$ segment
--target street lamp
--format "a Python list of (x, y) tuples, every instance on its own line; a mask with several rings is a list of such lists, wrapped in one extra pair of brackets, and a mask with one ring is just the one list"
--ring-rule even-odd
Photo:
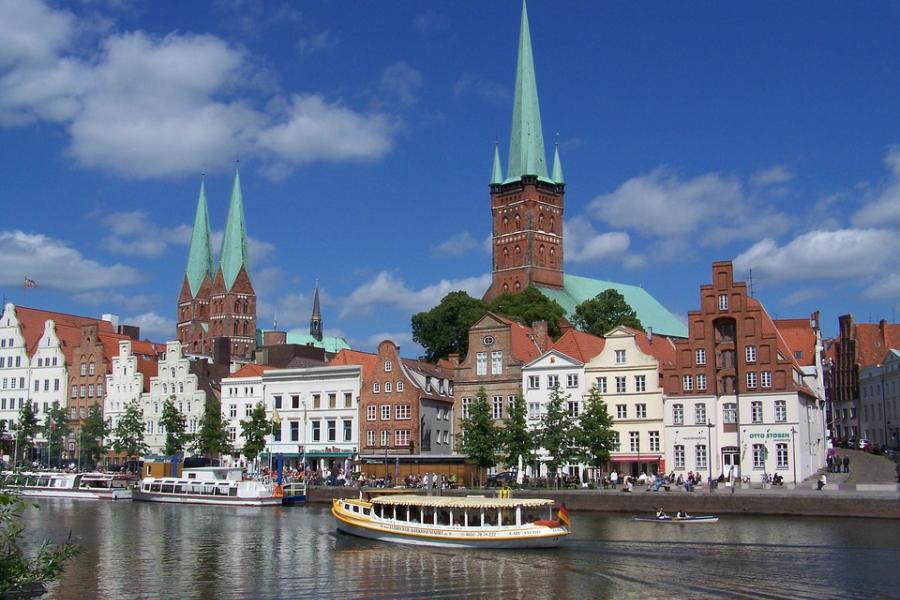
[(792, 426), (790, 431), (791, 435), (792, 445), (792, 453), (793, 475), (793, 481), (796, 486), (797, 481), (796, 468), (796, 463), (797, 459), (795, 447), (795, 434), (797, 433), (796, 429)]
[(711, 459), (712, 453), (711, 436), (711, 432), (713, 425), (707, 417), (707, 437), (708, 441), (707, 446), (707, 453), (708, 475), (707, 486), (709, 491), (712, 492), (711, 477)]

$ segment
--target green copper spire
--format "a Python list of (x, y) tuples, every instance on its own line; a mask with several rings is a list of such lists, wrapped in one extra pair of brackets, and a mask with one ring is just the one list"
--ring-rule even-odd
[(553, 167), (552, 174), (552, 178), (555, 183), (560, 184), (565, 184), (558, 148), (558, 142), (555, 146)]
[(195, 219), (186, 269), (185, 273), (187, 277), (192, 297), (196, 297), (206, 276), (214, 277), (213, 260), (209, 220), (207, 204), (205, 193), (205, 181), (201, 179), (201, 184)]
[(542, 132), (539, 104), (526, 5), (523, 0), (513, 114), (507, 181), (514, 181), (525, 175), (535, 175), (546, 180), (548, 176)]
[(490, 183), (493, 185), (496, 184), (503, 184), (503, 177), (499, 154), (498, 144), (495, 144), (495, 149), (493, 163), (492, 175)]
[(245, 225), (242, 195), (238, 170), (236, 169), (227, 220), (219, 260), (227, 290), (231, 289), (242, 265), (250, 276), (250, 269), (247, 238)]

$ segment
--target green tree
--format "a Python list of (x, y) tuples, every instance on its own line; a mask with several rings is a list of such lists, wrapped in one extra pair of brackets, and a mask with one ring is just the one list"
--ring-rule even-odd
[(163, 406), (160, 422), (165, 428), (166, 435), (165, 442), (163, 449), (163, 454), (168, 455), (174, 455), (183, 450), (189, 440), (189, 436), (186, 433), (186, 418), (184, 414), (176, 408), (174, 401), (175, 397), (174, 395), (166, 399)]
[(200, 422), (198, 433), (195, 437), (192, 452), (208, 458), (232, 452), (227, 427), (227, 421), (221, 416), (221, 402), (213, 396), (209, 396), (206, 401), (203, 415)]
[(506, 316), (529, 326), (538, 321), (547, 321), (549, 337), (556, 338), (561, 335), (560, 322), (565, 316), (565, 310), (555, 301), (546, 296), (535, 287), (529, 287), (518, 293), (504, 293), (494, 299), (489, 305), (489, 310)]
[(64, 544), (58, 545), (46, 540), (39, 546), (36, 553), (29, 558), (22, 551), (19, 544), (19, 538), (26, 528), (21, 514), (26, 506), (23, 501), (8, 493), (0, 491), (0, 597), (31, 597), (37, 595), (34, 589), (43, 589), (44, 585), (57, 579), (61, 576), (66, 563), (79, 552), (79, 548), (69, 539)]
[(601, 468), (608, 460), (612, 451), (616, 450), (617, 440), (616, 434), (612, 427), (612, 418), (600, 393), (596, 387), (592, 387), (585, 400), (585, 406), (579, 420), (579, 426), (577, 432), (577, 440), (581, 460), (592, 467)]
[(455, 352), (465, 357), (468, 349), (468, 332), (470, 327), (487, 313), (488, 307), (484, 301), (472, 297), (463, 291), (455, 291), (447, 294), (438, 305), (428, 311), (415, 314), (411, 318), (413, 339), (425, 349), (427, 359), (433, 362), (446, 357)]
[(95, 404), (90, 407), (86, 417), (82, 422), (79, 436), (81, 456), (85, 457), (91, 462), (96, 463), (103, 457), (105, 450), (103, 442), (105, 437), (109, 435), (110, 427), (104, 419), (101, 407)]
[(124, 453), (127, 459), (134, 460), (148, 452), (148, 447), (144, 440), (145, 425), (143, 419), (143, 413), (136, 399), (128, 403), (113, 431), (114, 439), (112, 445), (115, 452)]
[(34, 445), (34, 438), (40, 430), (37, 415), (36, 406), (36, 402), (26, 401), (19, 411), (18, 422), (18, 427), (16, 437), (16, 442), (18, 449), (18, 456), (14, 458), (17, 463), (20, 457), (24, 457), (26, 462), (30, 462), (31, 450)]
[(253, 461), (266, 448), (266, 436), (272, 432), (273, 428), (273, 422), (267, 418), (265, 405), (260, 401), (253, 409), (249, 419), (240, 421), (241, 426), (242, 436), (244, 440), (243, 453), (248, 460)]
[(66, 413), (65, 409), (61, 407), (56, 400), (47, 412), (42, 429), (43, 435), (47, 441), (48, 454), (51, 462), (55, 457), (58, 461), (61, 456), (62, 450), (70, 429), (66, 419)]
[(614, 289), (607, 289), (596, 296), (577, 305), (572, 320), (573, 325), (583, 331), (599, 336), (603, 335), (619, 325), (624, 325), (642, 331), (644, 329), (634, 310), (626, 301), (623, 295)]
[(504, 421), (504, 426), (500, 431), (503, 453), (503, 458), (507, 466), (517, 468), (520, 456), (525, 464), (530, 462), (533, 454), (534, 444), (534, 438), (527, 425), (527, 406), (520, 391), (516, 396), (514, 402), (509, 408), (507, 415)]
[(501, 441), (498, 429), (495, 424), (492, 416), (485, 389), (481, 387), (478, 392), (475, 399), (469, 406), (469, 416), (461, 421), (462, 442), (461, 447), (462, 452), (467, 455), (467, 461), (479, 467), (479, 478), (482, 470), (495, 465)]
[(546, 413), (542, 416), (539, 431), (537, 436), (539, 444), (547, 453), (546, 464), (551, 473), (555, 475), (560, 466), (570, 463), (576, 454), (576, 441), (577, 429), (574, 425), (568, 411), (567, 403), (571, 395), (562, 393), (557, 385), (550, 392)]

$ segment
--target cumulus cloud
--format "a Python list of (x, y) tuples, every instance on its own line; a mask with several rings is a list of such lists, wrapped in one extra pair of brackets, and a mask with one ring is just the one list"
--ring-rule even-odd
[(477, 248), (479, 244), (471, 234), (466, 231), (454, 235), (433, 247), (431, 251), (432, 255), (438, 257), (459, 257), (473, 249)]
[(576, 218), (564, 224), (566, 234), (564, 240), (565, 259), (569, 262), (596, 262), (621, 257), (630, 248), (630, 236), (624, 232), (610, 232), (598, 233), (590, 222), (583, 218)]
[(864, 294), (867, 298), (876, 299), (887, 299), (900, 298), (900, 273), (893, 272), (883, 274), (865, 290)]
[[(315, 94), (283, 96), (272, 84), (262, 85), (267, 74), (243, 48), (229, 44), (217, 36), (175, 33), (160, 38), (141, 31), (105, 34), (93, 48), (75, 47), (75, 40), (88, 28), (68, 12), (52, 9), (40, 2), (1, 2), (0, 11), (0, 122), (0, 126), (21, 126), (40, 121), (60, 124), (68, 134), (68, 155), (78, 164), (134, 178), (161, 178), (226, 168), (237, 155), (259, 158), (270, 171), (277, 165), (282, 170), (316, 160), (376, 160), (391, 150), (395, 120), (383, 113), (363, 113)], [(414, 92), (415, 82), (407, 77), (403, 94)]]
[(143, 278), (134, 268), (119, 264), (105, 265), (85, 257), (66, 242), (44, 235), (14, 230), (0, 232), (0, 285), (21, 286), (25, 275), (38, 282), (41, 288), (66, 292), (82, 292), (104, 288), (118, 288), (137, 283)]
[(786, 167), (782, 165), (776, 165), (769, 168), (758, 171), (754, 173), (750, 176), (750, 183), (755, 186), (760, 187), (783, 184), (788, 182), (793, 179), (793, 173)]
[(161, 256), (167, 249), (170, 244), (189, 244), (191, 236), (191, 227), (185, 224), (177, 225), (169, 228), (160, 226), (152, 222), (144, 211), (129, 211), (105, 214), (101, 221), (110, 230), (110, 234), (103, 239), (102, 246), (113, 253), (132, 256), (153, 258)]
[(120, 322), (124, 324), (132, 325), (140, 327), (140, 336), (145, 339), (152, 339), (159, 342), (174, 340), (176, 337), (176, 323), (174, 319), (166, 318), (152, 311), (124, 318)]
[(853, 216), (852, 221), (858, 227), (876, 227), (893, 226), (900, 227), (900, 146), (891, 146), (886, 153), (884, 161), (889, 171), (889, 178), (885, 186)]
[(137, 294), (125, 294), (108, 290), (94, 290), (96, 291), (82, 292), (71, 295), (75, 300), (80, 303), (91, 306), (101, 306), (105, 312), (113, 311), (120, 307), (131, 312), (147, 310), (159, 304), (160, 299), (157, 295)]
[(412, 313), (427, 310), (438, 304), (448, 292), (461, 290), (475, 297), (481, 297), (493, 279), (489, 273), (480, 276), (453, 280), (444, 279), (437, 283), (417, 290), (411, 288), (400, 278), (389, 272), (382, 271), (369, 281), (356, 288), (350, 295), (341, 301), (341, 317), (352, 315), (370, 314), (378, 306), (392, 308)]
[[(408, 356), (410, 346), (414, 347), (416, 352), (420, 351), (421, 347), (413, 343), (411, 332), (380, 332), (370, 336), (361, 342), (361, 346), (372, 351), (377, 350), (378, 345), (383, 341), (390, 340), (401, 349), (401, 353)], [(358, 344), (354, 344), (355, 348)]]

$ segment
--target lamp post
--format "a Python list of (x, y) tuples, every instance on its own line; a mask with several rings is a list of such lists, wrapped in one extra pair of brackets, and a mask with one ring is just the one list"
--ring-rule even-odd
[(713, 425), (707, 417), (707, 437), (708, 441), (707, 446), (707, 455), (708, 475), (707, 486), (709, 491), (712, 492), (711, 479), (711, 459), (712, 453), (711, 436), (711, 432)]
[(795, 434), (797, 433), (796, 429), (792, 426), (790, 431), (791, 435), (792, 445), (792, 453), (793, 475), (793, 482), (796, 486), (797, 481), (796, 468), (796, 463), (797, 459), (795, 447)]

